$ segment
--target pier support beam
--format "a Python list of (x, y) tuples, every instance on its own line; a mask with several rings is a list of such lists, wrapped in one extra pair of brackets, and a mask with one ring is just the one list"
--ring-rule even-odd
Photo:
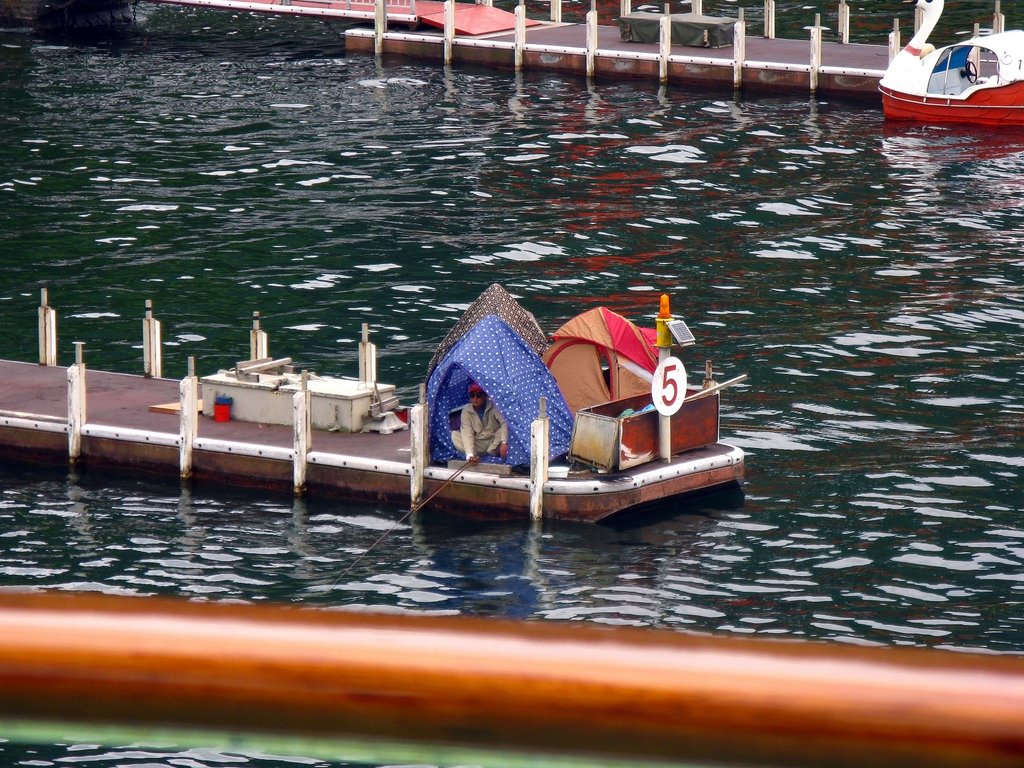
[(544, 502), (543, 498), (544, 486), (548, 480), (549, 452), (549, 420), (547, 414), (547, 397), (540, 397), (538, 418), (531, 423), (530, 476), (530, 515), (532, 520), (540, 520), (543, 516)]
[(81, 453), (81, 445), (82, 431), (87, 419), (86, 384), (86, 371), (83, 355), (84, 343), (75, 341), (75, 363), (67, 369), (68, 383), (68, 443), (69, 461), (73, 466), (79, 460)]
[(145, 378), (162, 378), (162, 352), (161, 323), (153, 315), (153, 307), (152, 300), (148, 299), (145, 302), (145, 314), (143, 322), (143, 364)]
[(523, 68), (524, 58), (525, 34), (525, 28), (526, 14), (524, 0), (520, 0), (520, 3), (514, 8), (514, 68), (516, 72), (521, 72)]
[(41, 298), (38, 313), (39, 352), (39, 364), (43, 366), (55, 366), (57, 358), (56, 352), (57, 346), (56, 311), (48, 305), (48, 289), (44, 288), (41, 291)]
[(554, 23), (562, 23), (562, 4), (561, 0), (551, 0), (550, 17), (550, 21)]
[(810, 57), (809, 88), (811, 95), (816, 94), (818, 87), (819, 76), (822, 59), (822, 27), (820, 21), (820, 14), (816, 14), (814, 26), (810, 29)]
[(992, 28), (992, 34), (998, 34), (1005, 31), (1005, 17), (1001, 10), (1001, 0), (995, 0)]
[(586, 75), (589, 80), (593, 80), (595, 73), (595, 65), (598, 36), (597, 22), (598, 16), (596, 9), (592, 8), (586, 15), (585, 19), (586, 29)]
[(381, 55), (383, 50), (383, 39), (387, 29), (386, 0), (375, 0), (374, 29), (374, 51), (377, 56)]
[(893, 31), (889, 34), (888, 43), (889, 48), (888, 59), (889, 63), (891, 63), (902, 48), (901, 41), (901, 35), (898, 19), (893, 19)]
[(765, 0), (764, 5), (764, 38), (769, 39), (774, 39), (776, 26), (775, 17), (775, 0)]
[(410, 498), (411, 506), (414, 510), (420, 503), (423, 496), (425, 469), (427, 465), (429, 452), (428, 437), (427, 409), (425, 403), (425, 385), (420, 384), (419, 402), (411, 408), (409, 414), (410, 442)]
[(671, 19), (668, 10), (668, 4), (666, 4), (666, 12), (659, 17), (659, 82), (663, 84), (667, 82), (668, 78), (668, 69), (669, 57), (671, 53)]
[(739, 9), (739, 16), (737, 21), (734, 25), (733, 54), (733, 81), (734, 89), (741, 89), (743, 84), (743, 70), (745, 58), (746, 46), (746, 25), (744, 15), (744, 10), (741, 6)]
[(443, 50), (444, 66), (450, 66), (452, 62), (453, 46), (455, 31), (455, 12), (453, 0), (444, 0), (444, 46)]
[(846, 0), (840, 0), (838, 12), (838, 30), (839, 42), (842, 44), (849, 44), (849, 30), (850, 10)]
[(359, 346), (359, 380), (361, 384), (373, 386), (377, 379), (377, 366), (376, 347), (373, 343), (369, 341), (369, 328), (367, 323), (363, 323), (361, 331), (361, 340)]
[(250, 332), (250, 360), (257, 360), (269, 357), (269, 349), (267, 333), (261, 329), (261, 324), (260, 313), (254, 310), (252, 318), (252, 329)]
[(308, 461), (308, 455), (312, 447), (311, 410), (311, 394), (308, 387), (308, 372), (303, 370), (300, 389), (293, 396), (293, 446), (294, 450), (293, 465), (293, 488), (295, 496), (300, 496), (305, 492)]
[(188, 371), (186, 377), (179, 383), (179, 402), (180, 406), (179, 421), (179, 468), (180, 478), (186, 480), (192, 476), (193, 466), (193, 448), (198, 432), (198, 379), (195, 375), (195, 358), (191, 355), (188, 359)]
[(691, 11), (693, 14), (702, 15), (703, 13), (702, 4), (702, 0), (692, 0), (691, 5)]

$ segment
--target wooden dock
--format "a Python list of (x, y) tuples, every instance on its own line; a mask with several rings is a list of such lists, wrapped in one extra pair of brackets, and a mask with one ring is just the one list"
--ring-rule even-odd
[[(755, 93), (797, 93), (844, 97), (881, 103), (878, 87), (900, 35), (882, 45), (849, 44), (849, 10), (844, 0), (840, 2), (841, 33), (836, 41), (825, 40), (820, 22), (810, 27), (808, 39), (778, 39), (767, 26), (762, 36), (749, 33), (743, 19), (717, 18), (728, 27), (732, 43), (719, 48), (672, 44), (671, 32), (662, 32), (662, 42), (635, 42), (624, 38), (619, 16), (599, 25), (596, 11), (589, 11), (585, 23), (561, 23), (560, 0), (553, 0), (550, 20), (526, 19), (523, 5), (511, 13), (483, 4), (418, 0), (149, 0), (163, 4), (346, 21), (357, 24), (343, 33), (348, 52), (406, 56), (454, 65), (464, 64), (516, 71), (558, 72), (591, 78), (644, 80), (688, 87), (718, 88)], [(766, 12), (771, 4), (774, 19), (773, 0), (766, 0)]]
[[(433, 508), (484, 516), (489, 519), (529, 517), (538, 481), (541, 485), (543, 517), (596, 522), (622, 511), (741, 482), (745, 457), (741, 449), (719, 443), (619, 473), (601, 474), (583, 472), (537, 481), (529, 476), (500, 476), (484, 471), (429, 465), (423, 469), (420, 494), (415, 492), (412, 431), (348, 433), (315, 428), (300, 444), (295, 426), (217, 419), (197, 411), (195, 435), (186, 426), (181, 410), (167, 405), (182, 402), (183, 381), (85, 369), (80, 363), (67, 367), (0, 360), (0, 460), (111, 469), (176, 479), (184, 475), (195, 480), (352, 499), (407, 504), (426, 497)], [(72, 379), (80, 377), (82, 405), (78, 415), (70, 404), (76, 397)]]

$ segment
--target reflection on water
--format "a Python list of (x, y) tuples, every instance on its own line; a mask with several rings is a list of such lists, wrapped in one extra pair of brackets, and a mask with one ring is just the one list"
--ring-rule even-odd
[[(143, 8), (138, 32), (114, 42), (45, 44), (24, 34), (0, 33), (0, 248), (15, 256), (0, 263), (0, 357), (35, 360), (38, 289), (46, 285), (60, 319), (60, 362), (67, 364), (79, 339), (91, 367), (141, 373), (140, 324), (147, 298), (164, 324), (164, 372), (181, 377), (191, 355), (204, 375), (247, 355), (251, 312), (261, 311), (273, 354), (324, 375), (355, 375), (359, 326), (370, 323), (384, 379), (411, 401), (436, 344), (467, 305), (492, 282), (502, 282), (549, 331), (583, 309), (600, 304), (647, 324), (666, 292), (699, 341), (680, 353), (692, 370), (712, 359), (720, 380), (746, 372), (748, 381), (724, 394), (723, 437), (748, 451), (744, 492), (680, 501), (651, 514), (599, 526), (558, 523), (489, 525), (396, 507), (292, 499), (98, 473), (0, 466), (0, 586), (301, 604), (336, 609), (447, 613), (644, 626), (699, 633), (763, 635), (865, 645), (913, 645), (975, 653), (1024, 652), (1024, 526), (1020, 523), (1024, 363), (1020, 180), (1024, 174), (1021, 136), (885, 125), (877, 108), (794, 98), (732, 98), (639, 82), (590, 84), (533, 72), (522, 76), (345, 55), (334, 34), (319, 25)], [(20, 764), (221, 764), (225, 756), (112, 756), (93, 744), (2, 753)]]

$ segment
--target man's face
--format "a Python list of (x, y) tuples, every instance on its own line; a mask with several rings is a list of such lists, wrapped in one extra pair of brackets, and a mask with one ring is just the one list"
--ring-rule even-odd
[(473, 405), (478, 407), (485, 404), (487, 398), (487, 394), (481, 391), (474, 391), (469, 393), (469, 397), (470, 401)]

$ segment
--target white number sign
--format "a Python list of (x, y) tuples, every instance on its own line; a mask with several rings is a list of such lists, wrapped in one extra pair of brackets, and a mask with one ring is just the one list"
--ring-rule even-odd
[(686, 395), (687, 379), (686, 371), (681, 361), (673, 357), (668, 357), (660, 362), (653, 376), (651, 391), (653, 402), (657, 411), (664, 416), (671, 416), (679, 410)]

